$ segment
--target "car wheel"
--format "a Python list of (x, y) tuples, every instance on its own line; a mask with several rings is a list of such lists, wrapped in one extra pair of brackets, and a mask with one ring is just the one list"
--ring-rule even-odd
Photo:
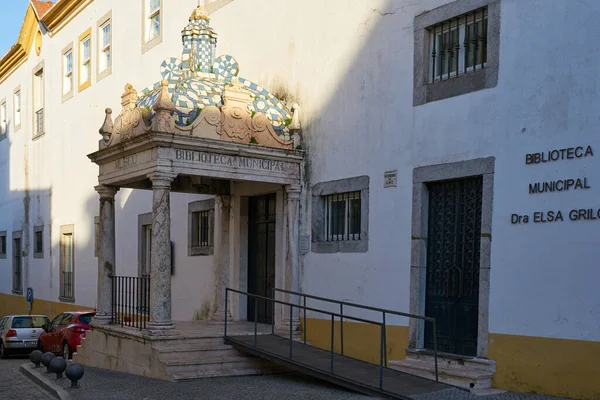
[(66, 341), (63, 345), (63, 357), (66, 361), (67, 360), (71, 359), (71, 355), (72, 356), (70, 347)]
[(8, 358), (9, 356), (9, 350), (5, 348), (3, 343), (1, 341), (0, 344), (0, 357), (4, 359)]
[(38, 341), (37, 350), (38, 350), (43, 353), (44, 353), (43, 346), (43, 345), (42, 341), (38, 339)]

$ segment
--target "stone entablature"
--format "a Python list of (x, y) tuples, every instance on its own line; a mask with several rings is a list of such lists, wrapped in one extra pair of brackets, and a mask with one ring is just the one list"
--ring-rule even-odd
[(177, 175), (196, 176), (228, 180), (241, 180), (291, 185), (300, 185), (302, 176), (303, 151), (279, 149), (266, 146), (236, 143), (212, 139), (200, 139), (196, 137), (153, 132), (149, 131), (125, 141), (120, 146), (108, 147), (89, 155), (90, 159), (100, 167), (98, 183), (106, 185), (127, 186), (130, 182), (134, 188), (145, 188), (138, 185), (150, 174), (157, 171), (168, 171)]

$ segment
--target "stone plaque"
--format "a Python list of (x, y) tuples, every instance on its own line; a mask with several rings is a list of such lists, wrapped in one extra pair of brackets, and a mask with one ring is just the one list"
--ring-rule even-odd
[(300, 238), (299, 250), (302, 255), (306, 254), (309, 252), (310, 248), (310, 236), (308, 235), (301, 235)]
[(152, 150), (147, 150), (139, 153), (135, 153), (101, 165), (100, 170), (101, 175), (105, 174), (109, 174), (115, 172), (126, 172), (134, 169), (138, 166), (142, 165), (152, 160)]
[(397, 185), (397, 170), (393, 170), (395, 171), (386, 171), (384, 174), (384, 188), (391, 187), (396, 187)]

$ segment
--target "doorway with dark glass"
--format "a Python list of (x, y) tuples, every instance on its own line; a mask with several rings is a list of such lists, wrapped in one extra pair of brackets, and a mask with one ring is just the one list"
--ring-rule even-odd
[[(254, 294), (265, 297), (272, 298), (272, 290), (275, 284), (276, 203), (276, 197), (274, 193), (265, 195), (249, 197), (248, 242), (248, 292)], [(273, 315), (273, 303), (263, 299), (248, 298), (247, 307), (247, 320), (262, 323), (272, 323)]]

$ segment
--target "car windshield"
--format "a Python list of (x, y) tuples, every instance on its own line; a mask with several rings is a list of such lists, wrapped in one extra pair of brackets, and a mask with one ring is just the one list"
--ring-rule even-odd
[(90, 324), (94, 314), (82, 314), (84, 315), (80, 315), (78, 319), (79, 319), (80, 323), (81, 322), (89, 325)]
[(49, 324), (49, 319), (45, 317), (41, 316), (25, 316), (21, 317), (14, 317), (12, 323), (12, 328), (18, 329), (21, 328), (41, 328), (45, 324)]

